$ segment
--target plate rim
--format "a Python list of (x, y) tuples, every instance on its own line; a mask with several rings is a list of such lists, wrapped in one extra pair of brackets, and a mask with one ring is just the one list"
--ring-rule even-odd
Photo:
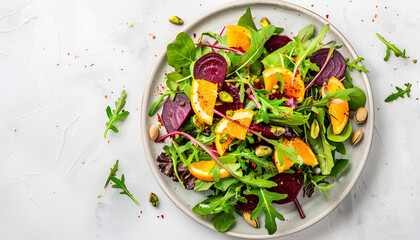
[[(205, 220), (199, 215), (195, 214), (180, 201), (165, 182), (164, 176), (154, 164), (154, 159), (148, 146), (148, 142), (150, 142), (146, 119), (149, 118), (146, 103), (146, 99), (152, 88), (153, 80), (159, 68), (158, 67), (166, 55), (166, 45), (162, 49), (154, 63), (143, 92), (141, 103), (141, 125), (140, 123), (142, 144), (148, 165), (159, 185), (168, 198), (184, 213), (191, 218), (202, 225), (217, 232), (211, 223)], [(356, 59), (358, 55), (352, 45), (338, 29), (327, 20), (322, 17), (318, 14), (306, 8), (299, 5), (281, 0), (241, 0), (237, 1), (228, 2), (213, 8), (196, 17), (188, 24), (171, 37), (167, 43), (173, 42), (179, 32), (185, 32), (192, 28), (203, 20), (212, 15), (232, 7), (241, 7), (257, 5), (277, 6), (278, 7), (298, 12), (306, 15), (322, 24), (330, 24), (330, 31), (334, 32), (347, 48), (351, 56)], [(320, 221), (331, 213), (346, 197), (352, 189), (359, 178), (366, 164), (371, 148), (373, 137), (375, 115), (374, 111), (369, 111), (369, 116), (367, 124), (367, 131), (365, 134), (365, 144), (368, 146), (362, 156), (362, 162), (357, 167), (355, 171), (355, 176), (350, 180), (348, 185), (338, 197), (336, 201), (327, 208), (320, 214), (307, 223), (285, 231), (277, 232), (272, 235), (268, 235), (268, 233), (260, 234), (241, 233), (237, 232), (227, 231), (222, 233), (230, 236), (249, 239), (267, 239), (285, 236), (299, 232), (311, 226)], [(368, 100), (368, 109), (374, 110), (374, 105), (372, 91), (369, 79), (366, 73), (361, 72), (362, 80), (366, 86), (366, 93)]]

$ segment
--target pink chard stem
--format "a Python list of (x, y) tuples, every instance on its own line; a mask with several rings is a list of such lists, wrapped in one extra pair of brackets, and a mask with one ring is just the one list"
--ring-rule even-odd
[(252, 96), (248, 95), (248, 98), (255, 102), (258, 109), (262, 108), (261, 107), (261, 105), (258, 101), (256, 97), (256, 94), (254, 89), (252, 85), (248, 83), (249, 88), (250, 88), (253, 95)]
[(205, 145), (190, 135), (184, 132), (179, 131), (175, 131), (167, 134), (157, 139), (155, 142), (160, 142), (171, 136), (178, 135), (176, 134), (182, 135), (186, 137), (190, 140), (195, 143), (206, 151), (215, 161), (231, 175), (236, 178), (239, 179), (238, 177), (225, 167), (215, 155), (210, 148)]
[(244, 53), (239, 50), (232, 48), (219, 46), (215, 46), (210, 44), (202, 44), (196, 43), (196, 45), (201, 46), (208, 46), (213, 48), (226, 50), (234, 52), (238, 54), (243, 55), (243, 54)]
[(296, 199), (295, 197), (294, 202), (298, 210), (299, 214), (301, 218), (301, 219), (305, 218), (305, 215), (297, 198)]

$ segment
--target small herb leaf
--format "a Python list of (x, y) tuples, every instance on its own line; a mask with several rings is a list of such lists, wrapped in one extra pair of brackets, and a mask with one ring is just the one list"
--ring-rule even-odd
[(114, 125), (115, 122), (120, 121), (127, 117), (130, 113), (128, 111), (124, 111), (121, 113), (122, 110), (125, 104), (126, 94), (125, 90), (121, 91), (121, 95), (115, 103), (115, 109), (111, 111), (111, 108), (108, 106), (106, 110), (107, 115), (109, 119), (109, 120), (106, 124), (106, 130), (105, 128), (104, 138), (106, 138), (107, 133), (110, 129), (114, 131), (114, 132), (118, 132), (118, 130)]
[(110, 168), (110, 171), (109, 176), (105, 184), (104, 188), (106, 188), (109, 183), (111, 175), (112, 176), (116, 176), (116, 172), (118, 171), (118, 166), (119, 160), (116, 160), (116, 162), (113, 167), (114, 168)]
[(386, 102), (390, 102), (395, 100), (400, 97), (400, 98), (404, 98), (405, 97), (404, 94), (406, 94), (408, 98), (409, 97), (410, 97), (411, 88), (412, 84), (408, 83), (407, 83), (403, 85), (407, 86), (406, 87), (406, 89), (404, 90), (397, 86), (396, 89), (398, 91), (397, 93), (393, 93), (386, 98), (385, 101)]
[(120, 180), (118, 178), (114, 176), (110, 176), (110, 180), (115, 183), (114, 184), (113, 186), (112, 184), (112, 188), (122, 189), (122, 193), (121, 191), (120, 194), (124, 194), (128, 196), (138, 205), (140, 205), (137, 201), (129, 191), (126, 186), (125, 183), (125, 178), (123, 173)]

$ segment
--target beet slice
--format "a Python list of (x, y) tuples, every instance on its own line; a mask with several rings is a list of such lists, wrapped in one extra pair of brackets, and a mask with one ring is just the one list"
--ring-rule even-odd
[[(326, 85), (331, 77), (335, 77), (339, 79), (342, 79), (347, 66), (344, 58), (341, 53), (334, 49), (333, 56), (328, 63), (323, 71), (315, 82), (316, 84), (321, 86), (324, 82)], [(313, 54), (309, 57), (310, 61), (314, 63), (321, 69), (327, 57), (330, 48), (322, 48)], [(311, 71), (311, 75), (315, 76), (317, 72)]]
[[(184, 93), (178, 93), (175, 98), (173, 102), (169, 96), (164, 104), (162, 114), (163, 125), (164, 125), (168, 133), (174, 132), (179, 130), (188, 117), (191, 115), (192, 111), (190, 100)], [(184, 101), (184, 104), (180, 103)]]
[(224, 114), (226, 114), (226, 111), (231, 110), (236, 111), (234, 110), (238, 110), (244, 108), (244, 102), (243, 104), (240, 100), (240, 95), (239, 97), (240, 90), (234, 86), (234, 84), (229, 83), (225, 83), (223, 86), (222, 91), (224, 91), (231, 95), (233, 97), (233, 101), (232, 103), (228, 103), (224, 102), (220, 105), (215, 107), (216, 109)]
[(289, 173), (280, 173), (275, 176), (268, 179), (275, 182), (279, 185), (278, 186), (267, 189), (270, 191), (289, 195), (284, 199), (272, 202), (279, 204), (283, 204), (288, 203), (295, 200), (302, 187), (303, 183), (303, 180), (301, 174), (295, 169), (293, 169), (295, 172), (291, 174)]
[(227, 63), (224, 57), (217, 53), (213, 52), (205, 55), (200, 58), (196, 62), (194, 66), (193, 73), (195, 79), (203, 79), (208, 81), (214, 83), (218, 84), (218, 90), (221, 91), (226, 76), (227, 70)]
[(244, 195), (247, 201), (246, 203), (240, 202), (238, 201), (236, 205), (235, 206), (236, 209), (242, 211), (253, 211), (256, 207), (258, 205), (259, 199), (257, 195), (252, 194), (250, 195)]
[(269, 41), (268, 39), (264, 46), (269, 54), (284, 46), (288, 44), (292, 39), (285, 35), (275, 35), (271, 37), (270, 37)]

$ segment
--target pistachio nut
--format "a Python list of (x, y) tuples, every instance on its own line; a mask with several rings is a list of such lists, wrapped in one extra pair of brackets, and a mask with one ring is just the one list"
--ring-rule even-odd
[(149, 135), (150, 137), (153, 141), (157, 139), (159, 135), (159, 129), (157, 125), (152, 125), (149, 130)]
[(259, 223), (258, 219), (255, 219), (251, 220), (251, 213), (247, 211), (243, 211), (245, 212), (242, 212), (242, 216), (247, 223), (251, 226), (255, 228), (259, 228)]
[(353, 135), (351, 139), (351, 143), (352, 145), (356, 145), (361, 140), (363, 136), (363, 131), (361, 130), (357, 130), (359, 131), (356, 131)]
[(200, 120), (197, 115), (194, 115), (192, 119), (192, 120), (194, 124), (195, 125), (201, 130), (203, 131), (205, 127), (205, 123)]
[(270, 24), (269, 20), (265, 17), (262, 17), (260, 21), (260, 25), (263, 27), (269, 25), (270, 25)]
[(234, 113), (234, 111), (232, 110), (227, 110), (226, 112), (226, 116), (231, 117)]
[(255, 155), (259, 157), (263, 157), (270, 154), (272, 151), (272, 149), (270, 147), (261, 145), (259, 146), (255, 149)]
[(278, 137), (284, 134), (286, 130), (285, 129), (285, 128), (278, 126), (271, 126), (271, 127), (270, 131), (275, 135)]
[(149, 202), (150, 202), (152, 206), (156, 207), (158, 205), (159, 201), (157, 195), (155, 193), (151, 192), (149, 196)]
[(366, 108), (362, 107), (361, 107), (357, 109), (354, 115), (354, 120), (355, 122), (360, 124), (366, 121), (368, 114), (368, 112)]
[(222, 91), (218, 93), (219, 97), (219, 98), (222, 102), (231, 103), (233, 102), (233, 97), (228, 93), (224, 91)]
[(169, 21), (174, 24), (178, 25), (182, 25), (184, 22), (182, 19), (177, 16), (173, 16), (169, 18)]
[(310, 134), (313, 139), (316, 139), (319, 135), (320, 130), (318, 121), (315, 119), (314, 119), (311, 125)]

